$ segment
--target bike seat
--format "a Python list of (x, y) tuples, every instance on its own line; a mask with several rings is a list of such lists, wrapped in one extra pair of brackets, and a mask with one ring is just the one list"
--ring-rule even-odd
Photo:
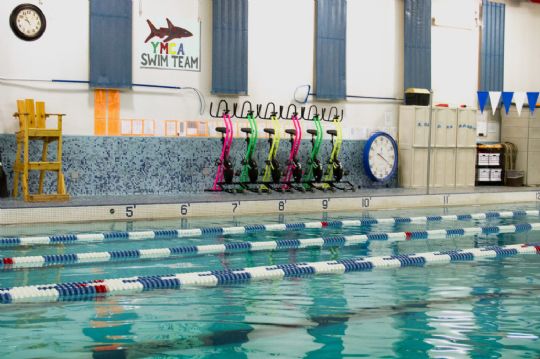
[(247, 134), (251, 134), (252, 133), (252, 129), (250, 128), (241, 128), (241, 132), (243, 132)]
[(285, 129), (285, 133), (295, 136), (297, 132), (296, 133), (296, 129)]
[(337, 130), (334, 130), (330, 129), (332, 130), (327, 130), (327, 132), (328, 134), (333, 136), (337, 136)]
[(269, 134), (273, 135), (275, 134), (275, 130), (272, 128), (264, 128), (264, 132)]
[(216, 127), (215, 130), (220, 133), (225, 134), (227, 131), (226, 127)]
[(316, 129), (308, 129), (307, 132), (308, 133), (315, 136), (319, 133), (318, 132)]

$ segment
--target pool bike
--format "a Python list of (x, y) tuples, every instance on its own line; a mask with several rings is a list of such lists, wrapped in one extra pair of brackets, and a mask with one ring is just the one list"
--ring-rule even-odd
[[(258, 129), (254, 113), (251, 102), (247, 101), (243, 103), (243, 104), (239, 114), (237, 112), (237, 105), (234, 109), (234, 117), (241, 119), (247, 119), (249, 123), (249, 127), (244, 127), (239, 130), (246, 134), (246, 151), (242, 160), (242, 168), (237, 174), (239, 177), (239, 186), (238, 191), (242, 192), (246, 190), (254, 192), (261, 192), (261, 189), (257, 182), (259, 174), (258, 165), (254, 155), (258, 137)], [(246, 116), (244, 114), (246, 109), (246, 105), (249, 105)]]
[[(313, 121), (316, 129), (308, 129), (306, 132), (311, 135), (311, 140), (312, 148), (307, 162), (307, 166), (303, 181), (305, 190), (313, 191), (315, 188), (320, 189), (317, 185), (321, 182), (323, 174), (322, 164), (318, 156), (322, 142), (323, 132), (320, 115), (318, 114), (317, 106), (311, 105), (308, 111), (307, 117), (303, 117), (304, 120)], [(311, 115), (313, 109), (315, 113), (312, 118)], [(323, 116), (325, 111), (323, 109)]]
[[(220, 156), (216, 161), (217, 169), (212, 188), (206, 191), (222, 192), (221, 191), (235, 192), (235, 189), (230, 187), (233, 183), (234, 173), (234, 168), (230, 157), (230, 153), (234, 132), (231, 117), (228, 106), (228, 104), (225, 100), (221, 100), (218, 104), (218, 107), (214, 113), (212, 113), (213, 103), (211, 103), (209, 112), (212, 117), (217, 118), (222, 118), (224, 122), (225, 127), (216, 127), (215, 131), (221, 134), (221, 138), (222, 148)], [(220, 116), (219, 114), (221, 109), (222, 115)], [(222, 109), (222, 104), (226, 107)]]
[[(290, 135), (291, 148), (287, 162), (287, 167), (282, 182), (282, 190), (291, 191), (294, 189), (305, 192), (305, 187), (301, 184), (303, 173), (303, 169), (298, 157), (298, 154), (302, 138), (302, 130), (296, 106), (292, 104), (288, 107), (286, 118), (292, 120), (294, 128), (292, 129), (286, 129), (285, 132)], [(292, 106), (293, 110), (292, 116), (288, 117)], [(301, 109), (302, 115), (305, 110), (303, 106)]]
[[(323, 178), (321, 187), (323, 191), (330, 189), (331, 191), (335, 191), (337, 189), (344, 191), (350, 190), (355, 192), (357, 187), (348, 181), (342, 181), (343, 177), (348, 174), (339, 159), (339, 155), (341, 151), (342, 139), (342, 130), (343, 110), (340, 116), (336, 107), (332, 107), (329, 112), (329, 118), (332, 118), (332, 122), (335, 128), (326, 131), (331, 137), (332, 150), (328, 162), (325, 174)], [(333, 117), (331, 116), (334, 109), (335, 113)], [(343, 183), (345, 187), (338, 185)]]
[[(269, 193), (273, 191), (281, 191), (281, 187), (279, 186), (281, 177), (281, 167), (279, 162), (277, 159), (277, 151), (278, 151), (281, 138), (281, 127), (279, 123), (278, 113), (276, 111), (275, 103), (271, 102), (266, 105), (264, 116), (259, 115), (258, 117), (266, 120), (271, 119), (272, 128), (264, 128), (264, 132), (268, 134), (269, 151), (265, 163), (265, 168), (263, 174), (262, 182), (260, 186), (261, 191)], [(272, 110), (268, 118), (268, 113), (268, 112), (272, 106)], [(280, 107), (280, 112), (282, 111), (282, 107)]]

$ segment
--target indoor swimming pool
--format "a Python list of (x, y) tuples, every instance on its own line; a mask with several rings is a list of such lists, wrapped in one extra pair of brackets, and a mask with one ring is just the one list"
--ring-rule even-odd
[(537, 357), (540, 352), (540, 255), (540, 212), (537, 204), (526, 203), (509, 206), (478, 206), (361, 213), (344, 213), (155, 221), (7, 226), (0, 229), (1, 264), (0, 275), (0, 317), (1, 356), (22, 358), (39, 357), (72, 358), (151, 358), (188, 357), (253, 358), (275, 356), (286, 358), (395, 357), (476, 358)]

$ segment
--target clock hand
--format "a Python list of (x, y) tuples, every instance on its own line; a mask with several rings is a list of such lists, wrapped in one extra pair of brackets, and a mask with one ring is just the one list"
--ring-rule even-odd
[(391, 165), (388, 160), (379, 153), (376, 154), (383, 159), (388, 165)]

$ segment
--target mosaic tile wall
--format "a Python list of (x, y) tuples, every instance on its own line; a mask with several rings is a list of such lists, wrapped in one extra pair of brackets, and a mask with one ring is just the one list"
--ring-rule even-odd
[[(67, 190), (73, 196), (101, 195), (154, 194), (176, 194), (184, 192), (199, 192), (212, 186), (216, 168), (215, 161), (221, 150), (221, 141), (216, 138), (175, 138), (153, 137), (114, 137), (64, 136), (63, 149), (63, 159)], [(373, 182), (367, 178), (362, 167), (362, 160), (364, 141), (344, 141), (340, 158), (345, 168), (350, 172), (348, 179), (352, 182), (365, 188), (386, 187), (397, 187), (397, 178), (384, 185)], [(0, 135), (0, 151), (11, 189), (13, 177), (12, 168), (16, 152), (15, 135)], [(238, 169), (246, 145), (244, 140), (235, 140), (231, 153)], [(261, 139), (258, 144), (257, 159), (262, 171), (268, 148), (267, 139)], [(279, 158), (282, 164), (286, 161), (290, 147), (289, 141), (282, 141), (279, 150)], [(300, 156), (304, 164), (311, 148), (311, 143), (307, 140), (302, 143)], [(321, 150), (321, 159), (327, 159), (331, 151), (331, 144), (329, 140), (323, 143)], [(37, 160), (41, 154), (41, 145), (36, 144), (30, 148), (31, 158)], [(37, 187), (38, 172), (33, 171), (30, 180), (30, 190), (35, 191)], [(54, 173), (49, 173), (46, 182), (45, 191), (51, 191)], [(49, 153), (54, 154), (56, 146), (51, 146)]]

